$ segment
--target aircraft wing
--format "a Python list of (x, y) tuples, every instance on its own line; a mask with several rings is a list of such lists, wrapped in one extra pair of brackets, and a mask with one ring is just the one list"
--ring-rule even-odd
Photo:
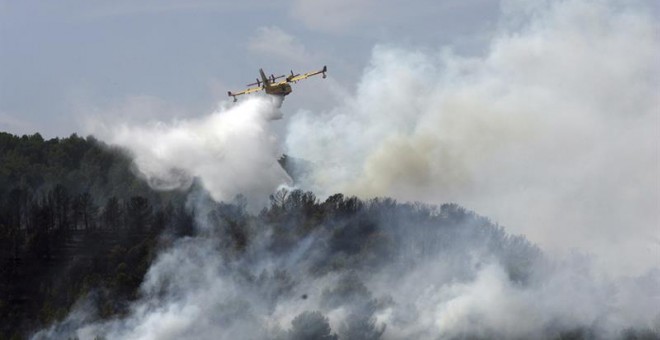
[(259, 86), (255, 87), (252, 87), (236, 93), (230, 91), (229, 90), (228, 95), (234, 98), (234, 101), (237, 101), (236, 96), (253, 93), (256, 92), (263, 90), (263, 87)]
[(328, 67), (324, 66), (323, 69), (316, 71), (306, 73), (301, 75), (297, 75), (292, 77), (287, 78), (288, 83), (289, 82), (296, 82), (300, 80), (306, 79), (312, 76), (319, 74), (323, 74), (323, 78), (327, 77), (326, 76), (327, 68)]
[(275, 83), (271, 83), (270, 86), (274, 87), (278, 87), (277, 86), (285, 84), (289, 82), (288, 80), (282, 80), (284, 81), (280, 81)]

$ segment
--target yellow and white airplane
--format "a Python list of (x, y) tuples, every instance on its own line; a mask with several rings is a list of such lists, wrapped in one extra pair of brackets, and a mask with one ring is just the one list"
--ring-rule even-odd
[[(245, 85), (248, 86), (254, 86), (239, 92), (234, 93), (230, 91), (228, 93), (229, 96), (234, 98), (235, 103), (237, 100), (237, 96), (265, 90), (267, 94), (282, 96), (286, 96), (292, 92), (292, 89), (290, 83), (295, 83), (315, 75), (322, 74), (322, 78), (326, 78), (327, 67), (325, 66), (321, 70), (310, 72), (303, 74), (294, 74), (292, 70), (289, 76), (282, 75), (277, 77), (271, 74), (271, 76), (267, 77), (262, 69), (260, 69), (261, 80), (257, 79), (255, 83)], [(287, 77), (283, 80), (278, 82), (276, 80), (284, 77)]]

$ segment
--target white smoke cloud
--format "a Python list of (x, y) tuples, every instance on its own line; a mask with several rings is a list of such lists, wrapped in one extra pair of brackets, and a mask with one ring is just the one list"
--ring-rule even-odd
[[(297, 339), (285, 335), (295, 317), (306, 311), (320, 311), (327, 316), (331, 329), (341, 335), (346, 323), (356, 319), (373, 317), (373, 328), (360, 324), (363, 331), (386, 330), (377, 339), (527, 338), (554, 339), (573, 330), (584, 331), (599, 339), (618, 339), (626, 329), (660, 331), (660, 269), (636, 278), (613, 279), (596, 272), (589, 258), (574, 256), (561, 260), (541, 258), (522, 240), (517, 241), (490, 226), (482, 227), (478, 221), (470, 218), (455, 225), (451, 217), (427, 225), (423, 218), (410, 220), (409, 209), (388, 208), (370, 211), (366, 216), (378, 225), (377, 234), (386, 239), (387, 256), (368, 259), (375, 254), (365, 248), (352, 256), (334, 248), (338, 229), (359, 227), (331, 217), (323, 222), (333, 225), (334, 232), (326, 232), (322, 226), (307, 236), (301, 236), (287, 249), (273, 251), (278, 242), (274, 235), (281, 227), (259, 223), (259, 219), (248, 217), (255, 225), (242, 224), (252, 238), (244, 250), (238, 254), (221, 246), (230, 236), (222, 231), (222, 225), (207, 225), (197, 236), (178, 239), (155, 259), (142, 283), (138, 300), (133, 302), (127, 315), (120, 318), (95, 322), (88, 316), (94, 314), (93, 304), (81, 304), (64, 322), (35, 334), (34, 339), (69, 338), (92, 339), (99, 336), (108, 339), (229, 339), (244, 338), (267, 339)], [(368, 244), (370, 236), (351, 235), (346, 241)], [(517, 254), (531, 266), (527, 268), (509, 257)], [(511, 270), (526, 272), (524, 279), (513, 279)], [(282, 223), (286, 229), (296, 219)], [(390, 217), (378, 218), (378, 210)], [(356, 222), (365, 217), (358, 215), (352, 217)]]
[(436, 53), (404, 50), (385, 46), (375, 47), (372, 60), (355, 93), (342, 104), (324, 113), (302, 112), (292, 117), (287, 138), (287, 153), (309, 160), (317, 166), (300, 184), (321, 194), (342, 192), (362, 197), (383, 196), (439, 203), (453, 201), (474, 209), (549, 249), (560, 250), (575, 248), (595, 255), (602, 266), (615, 273), (637, 273), (660, 265), (658, 240), (660, 236), (659, 122), (660, 112), (660, 50), (659, 27), (649, 8), (637, 2), (621, 4), (608, 1), (562, 1), (526, 6), (511, 1), (485, 56), (465, 58), (445, 49)]
[[(621, 330), (630, 327), (641, 329), (658, 329), (660, 325), (660, 311), (656, 305), (660, 297), (657, 285), (660, 278), (657, 271), (644, 278), (633, 280), (614, 280), (599, 276), (592, 271), (593, 265), (577, 258), (572, 258), (552, 268), (535, 268), (539, 277), (538, 281), (526, 287), (511, 281), (499, 263), (488, 263), (476, 271), (474, 279), (462, 282), (456, 279), (456, 272), (437, 270), (444, 265), (436, 263), (417, 266), (405, 275), (392, 276), (387, 279), (395, 280), (396, 284), (386, 281), (373, 282), (374, 292), (390, 294), (395, 301), (405, 301), (409, 306), (395, 305), (381, 312), (378, 316), (379, 321), (388, 324), (387, 339), (419, 338), (455, 338), (470, 334), (483, 338), (557, 338), (561, 331), (591, 327), (597, 332), (596, 338), (615, 339), (620, 337)], [(415, 312), (413, 322), (396, 322), (401, 313)]]
[[(501, 28), (483, 57), (462, 58), (448, 50), (432, 53), (378, 46), (355, 94), (343, 104), (322, 114), (299, 112), (289, 123), (286, 152), (315, 164), (300, 185), (321, 194), (340, 192), (366, 197), (387, 195), (406, 200), (461, 203), (550, 248), (574, 248), (594, 255), (539, 258), (519, 240), (499, 235), (496, 229), (473, 229), (466, 225), (439, 229), (445, 240), (414, 232), (417, 221), (378, 220), (379, 235), (394, 235), (392, 243), (357, 239), (390, 248), (387, 257), (373, 259), (374, 266), (352, 265), (356, 259), (329, 246), (342, 222), (323, 227), (279, 252), (272, 251), (277, 228), (249, 217), (249, 248), (232, 260), (224, 257), (227, 251), (219, 246), (229, 238), (212, 225), (202, 229), (204, 234), (179, 240), (156, 258), (141, 286), (141, 295), (124, 318), (88, 324), (78, 309), (61, 325), (39, 332), (35, 338), (72, 334), (84, 339), (102, 335), (110, 339), (203, 339), (276, 338), (303, 311), (322, 310), (333, 331), (340, 331), (361, 303), (372, 298), (379, 301), (373, 312), (377, 326), (387, 325), (382, 339), (430, 339), (475, 336), (487, 338), (553, 338), (573, 329), (593, 331), (596, 338), (617, 338), (628, 326), (660, 333), (658, 233), (659, 195), (658, 135), (660, 68), (658, 26), (647, 12), (633, 4), (586, 1), (566, 1), (509, 10)], [(215, 200), (227, 200), (240, 193), (259, 203), (289, 178), (276, 163), (281, 151), (268, 123), (280, 113), (262, 97), (217, 112), (207, 118), (166, 125), (130, 126), (101, 131), (108, 141), (128, 147), (134, 154), (137, 167), (152, 184), (166, 189), (188, 186), (193, 176), (199, 178)], [(507, 258), (497, 251), (529, 261), (528, 279), (512, 279)], [(339, 302), (326, 298), (345, 276), (357, 273), (365, 289), (357, 283), (339, 290)], [(421, 241), (435, 243), (437, 253), (421, 257)], [(329, 272), (310, 270), (321, 262)], [(618, 274), (645, 272), (629, 278)]]
[(125, 124), (114, 126), (96, 124), (92, 131), (107, 142), (125, 147), (133, 153), (135, 163), (141, 175), (145, 177), (154, 188), (165, 190), (184, 189), (190, 186), (194, 178), (199, 178), (203, 185), (217, 201), (231, 201), (236, 195), (243, 194), (254, 208), (259, 208), (267, 202), (268, 195), (276, 190), (279, 185), (290, 183), (290, 178), (277, 162), (282, 153), (280, 144), (277, 137), (270, 127), (271, 121), (282, 118), (278, 108), (281, 103), (278, 97), (253, 97), (240, 102), (235, 106), (222, 108), (210, 115), (203, 118), (177, 121), (171, 124), (157, 123), (149, 125)]

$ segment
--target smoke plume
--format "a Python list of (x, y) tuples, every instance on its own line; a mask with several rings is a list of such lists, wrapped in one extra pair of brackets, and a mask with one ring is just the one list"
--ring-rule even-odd
[(546, 258), (540, 250), (520, 236), (509, 235), (486, 219), (451, 204), (436, 207), (417, 204), (399, 204), (390, 199), (363, 201), (335, 195), (320, 203), (312, 193), (279, 191), (269, 208), (256, 217), (247, 213), (239, 206), (213, 202), (211, 198), (197, 199), (198, 205), (206, 207), (206, 213), (198, 217), (198, 231), (195, 236), (175, 240), (158, 255), (142, 283), (138, 300), (132, 304), (127, 315), (121, 318), (95, 322), (88, 316), (94, 314), (94, 304), (83, 304), (63, 322), (36, 334), (34, 338), (73, 337), (89, 339), (99, 336), (109, 339), (233, 339), (240, 338), (273, 339), (374, 339), (530, 338), (549, 339), (574, 336), (611, 339), (629, 335), (657, 334), (660, 330), (659, 290), (660, 270), (636, 278), (612, 279), (595, 272), (589, 258), (575, 256), (561, 261)]
[(239, 194), (244, 196), (257, 208), (265, 204), (269, 194), (273, 192), (281, 185), (290, 183), (290, 178), (277, 162), (282, 155), (281, 147), (277, 137), (270, 128), (270, 121), (281, 119), (282, 115), (278, 108), (281, 104), (281, 99), (276, 97), (256, 97), (242, 101), (235, 106), (221, 108), (210, 115), (199, 119), (178, 121), (170, 124), (156, 123), (149, 125), (134, 125), (122, 124), (115, 127), (99, 124), (94, 125), (92, 131), (103, 139), (113, 144), (123, 146), (133, 154), (135, 164), (140, 175), (144, 177), (153, 188), (161, 190), (184, 189), (190, 187), (194, 178), (198, 178), (216, 201), (229, 201)]
[[(276, 162), (282, 152), (268, 122), (281, 114), (263, 98), (248, 100), (200, 120), (145, 127), (126, 126), (100, 133), (106, 140), (130, 148), (140, 173), (155, 187), (169, 189), (189, 186), (193, 178), (199, 178), (211, 197), (196, 192), (196, 235), (166, 242), (147, 274), (128, 315), (112, 320), (93, 320), (93, 306), (84, 303), (64, 321), (36, 334), (35, 338), (75, 336), (85, 339), (101, 335), (109, 339), (440, 339), (473, 338), (495, 339), (616, 338), (660, 334), (659, 180), (658, 141), (660, 54), (657, 22), (643, 2), (568, 1), (524, 5), (513, 1), (506, 4), (500, 26), (483, 56), (462, 57), (445, 48), (438, 51), (412, 51), (390, 46), (377, 46), (354, 95), (326, 112), (298, 112), (289, 118), (285, 153), (307, 160), (312, 166), (299, 170), (298, 186), (311, 192), (279, 190), (259, 216), (244, 211), (242, 206), (224, 203), (240, 193), (263, 206), (275, 189), (291, 180)], [(497, 224), (448, 202), (456, 202), (490, 217), (523, 237), (510, 234)], [(442, 204), (399, 203), (390, 199), (365, 199), (384, 196)], [(579, 251), (556, 256), (554, 249)], [(335, 194), (357, 195), (365, 200)]]
[(309, 160), (316, 166), (300, 185), (321, 194), (340, 192), (366, 197), (384, 196), (438, 203), (457, 202), (488, 216), (549, 249), (564, 251), (575, 248), (592, 252), (609, 272), (638, 273), (660, 265), (660, 175), (659, 144), (660, 108), (660, 50), (659, 27), (650, 7), (636, 1), (624, 4), (607, 1), (560, 1), (524, 6), (510, 2), (484, 56), (462, 57), (445, 48), (436, 52), (405, 50), (390, 46), (377, 46), (354, 96), (326, 112), (301, 112), (290, 119), (286, 153)]

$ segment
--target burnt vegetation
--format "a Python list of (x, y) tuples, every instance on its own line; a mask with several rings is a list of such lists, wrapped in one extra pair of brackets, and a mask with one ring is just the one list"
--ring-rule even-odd
[[(455, 204), (436, 206), (414, 203), (400, 203), (388, 198), (362, 200), (337, 194), (320, 201), (312, 192), (280, 190), (271, 196), (270, 205), (258, 213), (248, 213), (246, 200), (239, 196), (231, 203), (218, 203), (201, 193), (206, 211), (195, 211), (186, 205), (188, 194), (203, 191), (196, 183), (186, 191), (157, 192), (151, 189), (132, 170), (131, 162), (125, 151), (105, 145), (91, 137), (83, 138), (73, 135), (69, 138), (45, 140), (38, 134), (20, 137), (0, 132), (0, 338), (25, 338), (37, 330), (62, 321), (81, 303), (90, 304), (97, 314), (86, 317), (93, 321), (126, 316), (130, 302), (140, 298), (140, 284), (156, 255), (181, 239), (213, 236), (220, 256), (228, 267), (240, 267), (235, 278), (274, 308), (281, 299), (301, 299), (296, 278), (284, 267), (280, 270), (256, 272), (249, 267), (256, 257), (266, 255), (275, 258), (292, 258), (293, 252), (305, 248), (305, 259), (297, 262), (305, 276), (318, 277), (333, 273), (339, 273), (336, 284), (323, 290), (319, 310), (309, 310), (294, 318), (289, 329), (273, 333), (274, 339), (381, 339), (388, 326), (375, 321), (374, 313), (396, 302), (386, 296), (374, 296), (363, 282), (365, 277), (396, 265), (406, 267), (434, 258), (441, 258), (457, 268), (471, 268), (480, 264), (470, 262), (470, 251), (478, 250), (492, 255), (504, 266), (512, 282), (523, 286), (533, 279), (532, 267), (543, 259), (539, 249), (520, 236), (507, 235), (501, 227)], [(324, 311), (345, 307), (351, 316), (335, 330), (331, 329)], [(590, 339), (589, 330), (569, 330), (557, 333), (559, 339)], [(656, 333), (631, 331), (621, 334), (626, 338), (653, 338)], [(227, 316), (222, 322), (232, 323), (234, 318)], [(466, 280), (474, 270), (464, 270)], [(196, 228), (202, 222), (206, 228)]]

